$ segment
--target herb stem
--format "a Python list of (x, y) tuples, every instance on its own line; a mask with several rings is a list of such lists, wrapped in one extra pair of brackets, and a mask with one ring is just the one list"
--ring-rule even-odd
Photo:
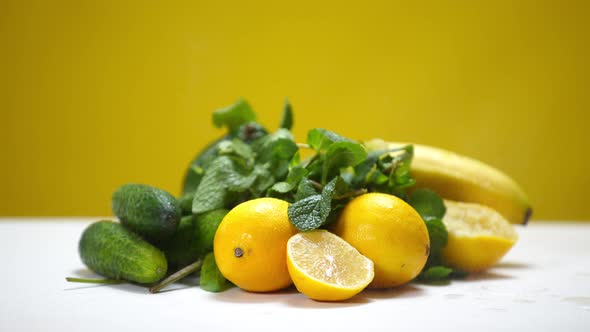
[(309, 181), (317, 190), (322, 191), (324, 187), (321, 183), (319, 183), (316, 181), (310, 179)]
[(336, 196), (332, 199), (338, 200), (342, 199), (356, 196), (364, 194), (368, 192), (369, 191), (365, 188), (361, 188), (363, 189), (358, 189), (344, 194), (339, 196)]
[(102, 284), (118, 284), (127, 282), (125, 280), (109, 279), (101, 279), (85, 278), (65, 277), (66, 281), (71, 282), (83, 283)]
[(302, 162), (302, 166), (305, 168), (306, 168), (310, 165), (317, 159), (318, 159), (319, 155), (318, 153), (317, 153), (312, 156), (312, 157), (307, 159)]
[(149, 291), (152, 293), (157, 293), (170, 284), (180, 280), (184, 278), (194, 272), (200, 269), (202, 264), (202, 259), (200, 259), (185, 267), (171, 275), (154, 286), (150, 287)]
[(311, 148), (308, 144), (304, 143), (296, 143), (297, 147), (300, 148), (307, 149), (311, 149)]

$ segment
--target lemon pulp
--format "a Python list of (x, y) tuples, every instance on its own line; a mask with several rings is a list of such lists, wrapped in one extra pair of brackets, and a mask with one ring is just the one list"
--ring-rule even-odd
[(372, 261), (359, 253), (355, 248), (336, 235), (324, 230), (316, 230), (311, 232), (299, 233), (290, 238), (287, 244), (287, 263), (290, 275), (295, 285), (300, 292), (315, 300), (326, 301), (336, 301), (348, 299), (363, 290), (374, 279), (374, 269)]
[(443, 260), (450, 266), (468, 272), (480, 272), (493, 266), (510, 250), (518, 238), (517, 234), (512, 225), (495, 210), (486, 206), (474, 203), (467, 203), (444, 200), (447, 210), (443, 220), (448, 232), (448, 244), (443, 250)]

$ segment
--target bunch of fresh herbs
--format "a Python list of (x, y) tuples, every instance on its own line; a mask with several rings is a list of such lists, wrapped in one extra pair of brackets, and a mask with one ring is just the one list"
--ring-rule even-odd
[[(430, 238), (430, 254), (426, 265), (417, 279), (424, 282), (443, 281), (455, 276), (459, 277), (465, 274), (442, 265), (441, 252), (447, 241), (447, 231), (442, 221), (445, 211), (444, 203), (436, 193), (427, 189), (416, 190), (409, 196), (408, 191), (415, 183), (409, 170), (413, 155), (413, 145), (388, 150), (368, 151), (363, 144), (326, 129), (316, 128), (309, 130), (306, 143), (297, 143), (290, 131), (293, 124), (293, 112), (290, 103), (286, 100), (279, 128), (271, 133), (256, 121), (256, 114), (245, 100), (241, 99), (234, 104), (213, 112), (213, 122), (216, 127), (227, 127), (227, 134), (207, 146), (193, 161), (185, 177), (182, 201), (183, 209), (186, 213), (199, 214), (221, 208), (229, 209), (244, 201), (261, 197), (276, 197), (291, 203), (288, 212), (290, 221), (301, 231), (307, 231), (323, 227), (335, 220), (343, 207), (354, 197), (369, 192), (380, 192), (395, 195), (405, 200), (417, 210), (426, 224)], [(218, 280), (200, 280), (209, 285), (227, 285), (220, 274), (213, 271), (201, 271), (201, 279), (213, 276)], [(302, 159), (300, 152), (304, 149), (309, 149), (312, 156)], [(217, 269), (213, 263), (202, 268)], [(213, 291), (224, 289), (213, 286), (208, 288)]]

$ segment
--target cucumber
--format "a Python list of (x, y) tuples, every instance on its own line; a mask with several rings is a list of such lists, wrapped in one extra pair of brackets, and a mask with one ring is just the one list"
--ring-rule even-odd
[(177, 229), (181, 215), (181, 210), (177, 201), (172, 195), (165, 191), (151, 186), (139, 184), (127, 184), (122, 186), (113, 194), (112, 201), (113, 212), (124, 226), (140, 235), (153, 244), (157, 245), (171, 238)]
[(111, 279), (125, 280), (142, 284), (151, 284), (160, 280), (167, 274), (167, 262), (164, 254), (158, 249), (144, 240), (138, 235), (125, 228), (121, 224), (106, 220), (102, 220), (94, 223), (85, 229), (79, 242), (79, 254), (82, 261), (88, 268), (99, 274)]

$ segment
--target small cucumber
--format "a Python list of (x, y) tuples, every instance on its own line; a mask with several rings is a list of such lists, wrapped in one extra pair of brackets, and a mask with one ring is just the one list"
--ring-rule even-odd
[(112, 198), (112, 204), (113, 212), (119, 219), (123, 225), (143, 237), (150, 242), (156, 245), (169, 239), (176, 231), (181, 215), (181, 211), (178, 202), (172, 195), (165, 191), (151, 186), (139, 184), (127, 184), (122, 186), (115, 191)]
[(79, 242), (79, 254), (84, 264), (93, 271), (106, 277), (114, 279), (121, 279), (137, 283), (148, 284), (156, 282), (163, 278), (167, 271), (167, 262), (164, 254), (158, 249), (147, 242), (139, 236), (117, 223), (106, 220), (93, 223), (85, 229)]

